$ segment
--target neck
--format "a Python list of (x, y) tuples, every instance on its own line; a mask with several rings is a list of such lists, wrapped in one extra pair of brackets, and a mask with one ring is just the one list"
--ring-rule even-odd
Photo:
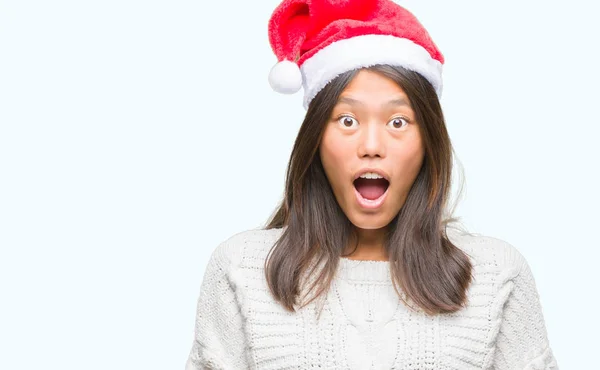
[(384, 246), (386, 234), (386, 228), (376, 229), (364, 229), (356, 228), (356, 235), (352, 234), (349, 241), (349, 245), (347, 251), (345, 252), (345, 256), (351, 259), (370, 260), (388, 260), (388, 256)]

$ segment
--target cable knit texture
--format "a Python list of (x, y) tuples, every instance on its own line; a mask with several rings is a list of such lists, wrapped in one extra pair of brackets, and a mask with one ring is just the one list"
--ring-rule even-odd
[[(353, 369), (458, 370), (481, 369), (512, 370), (559, 370), (548, 340), (540, 299), (530, 267), (521, 253), (509, 243), (489, 236), (464, 234), (457, 230), (448, 228), (448, 236), (453, 243), (467, 253), (473, 264), (474, 280), (467, 292), (469, 304), (458, 312), (430, 317), (421, 311), (413, 311), (404, 305), (393, 288), (388, 261), (360, 261), (341, 258), (336, 277), (327, 295), (294, 313), (286, 311), (272, 299), (265, 280), (263, 265), (268, 252), (283, 229), (256, 229), (244, 231), (230, 237), (215, 248), (206, 267), (197, 304), (194, 337), (185, 370), (221, 369)], [(320, 307), (324, 307), (320, 317), (316, 316)]]

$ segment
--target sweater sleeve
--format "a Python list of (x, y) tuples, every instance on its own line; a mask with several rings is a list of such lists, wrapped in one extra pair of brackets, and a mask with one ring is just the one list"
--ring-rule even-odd
[(493, 370), (559, 370), (558, 365), (549, 344), (542, 308), (535, 280), (529, 265), (526, 260), (519, 252), (515, 252), (517, 264), (521, 266), (519, 271), (514, 278), (505, 282), (512, 287), (502, 309), (502, 319), (496, 341), (493, 362)]
[(236, 298), (235, 290), (228, 274), (231, 264), (229, 240), (222, 243), (214, 250), (206, 267), (197, 302), (194, 340), (186, 363), (185, 370), (204, 370), (209, 369), (220, 370), (249, 369), (246, 357), (246, 341), (244, 329), (242, 312)]

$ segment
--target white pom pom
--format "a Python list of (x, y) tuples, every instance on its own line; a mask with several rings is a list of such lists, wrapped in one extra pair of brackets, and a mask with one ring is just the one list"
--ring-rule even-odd
[(274, 90), (280, 93), (288, 94), (292, 94), (298, 91), (302, 85), (302, 77), (301, 72), (297, 64), (288, 60), (284, 60), (274, 65), (269, 74), (269, 82), (273, 90)]

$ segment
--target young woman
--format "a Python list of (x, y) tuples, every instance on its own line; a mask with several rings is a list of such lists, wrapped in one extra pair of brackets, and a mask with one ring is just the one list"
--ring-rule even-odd
[(502, 240), (461, 230), (448, 208), (453, 152), (439, 100), (443, 57), (425, 30), (411, 13), (390, 1), (380, 0), (285, 0), (274, 12), (269, 23), (270, 41), (280, 62), (271, 70), (270, 81), (275, 90), (291, 94), (303, 86), (306, 113), (289, 161), (284, 199), (266, 227), (240, 232), (221, 243), (214, 251), (206, 268), (198, 301), (194, 340), (185, 369), (222, 369), (559, 369), (548, 340), (536, 283), (526, 260), (514, 246)]

